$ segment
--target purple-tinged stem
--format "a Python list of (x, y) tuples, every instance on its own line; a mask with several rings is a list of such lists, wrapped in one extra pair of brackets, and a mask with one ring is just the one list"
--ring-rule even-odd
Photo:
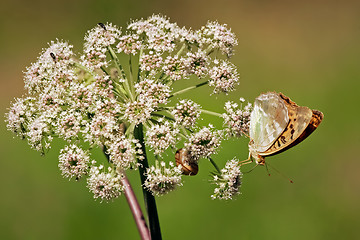
[[(138, 202), (135, 194), (125, 173), (125, 171), (121, 170), (120, 169), (120, 173), (121, 173), (123, 177), (122, 176), (121, 182), (125, 188), (124, 189), (124, 194), (127, 200), (129, 206), (134, 218), (136, 224), (140, 235), (142, 240), (151, 240), (150, 232), (145, 219), (141, 210), (140, 206)], [(106, 157), (108, 161), (110, 161), (109, 156), (106, 152), (106, 150), (105, 145), (103, 148), (103, 152)]]
[(142, 240), (149, 240), (151, 239), (149, 230), (139, 204), (131, 186), (125, 174), (126, 173), (122, 171), (123, 177), (121, 181), (123, 185), (125, 188), (124, 193), (131, 211), (133, 215), (135, 221), (140, 235)]

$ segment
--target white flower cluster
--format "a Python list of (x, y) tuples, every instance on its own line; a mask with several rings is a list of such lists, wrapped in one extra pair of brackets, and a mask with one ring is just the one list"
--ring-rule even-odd
[(175, 107), (172, 113), (175, 119), (177, 124), (184, 126), (186, 128), (192, 128), (195, 124), (200, 115), (200, 105), (199, 105), (195, 103), (191, 100), (181, 100)]
[(146, 38), (146, 45), (148, 49), (151, 49), (157, 52), (173, 51), (176, 46), (175, 41), (180, 37), (179, 32), (180, 28), (178, 27), (176, 23), (172, 23), (166, 18), (159, 15), (154, 15), (145, 20), (141, 19), (133, 22), (128, 26), (128, 29), (133, 30), (136, 34), (140, 35), (144, 34)]
[(125, 108), (124, 116), (128, 122), (132, 123), (136, 125), (141, 124), (139, 123), (144, 123), (151, 118), (151, 115), (154, 110), (152, 102), (146, 101), (144, 99), (140, 99), (135, 101), (126, 103)]
[(238, 160), (234, 158), (226, 163), (225, 167), (221, 170), (221, 174), (217, 175), (216, 173), (213, 177), (213, 183), (217, 185), (217, 188), (215, 188), (214, 193), (211, 197), (213, 199), (217, 199), (215, 198), (226, 200), (232, 199), (236, 195), (240, 194), (239, 189), (241, 185), (241, 180), (242, 174), (240, 170), (239, 162)]
[(94, 166), (90, 168), (89, 177), (87, 180), (88, 187), (90, 191), (94, 194), (94, 199), (100, 198), (102, 202), (104, 200), (108, 201), (114, 199), (118, 197), (123, 193), (124, 187), (121, 181), (122, 176), (117, 173), (110, 167), (106, 171), (103, 165), (101, 165), (98, 167)]
[(74, 144), (73, 144), (69, 146), (65, 146), (60, 152), (59, 159), (59, 167), (61, 171), (63, 176), (70, 179), (74, 177), (77, 181), (78, 180), (82, 177), (87, 174), (89, 170), (90, 158), (88, 152), (85, 151)]
[(185, 64), (182, 60), (178, 55), (174, 55), (176, 56), (168, 56), (164, 61), (164, 63), (162, 69), (167, 76), (169, 76), (169, 79), (173, 81), (177, 81), (178, 80), (187, 78), (188, 76), (186, 69)]
[(72, 49), (74, 47), (66, 42), (57, 41), (55, 42), (52, 41), (47, 49), (43, 49), (43, 51), (37, 61), (27, 68), (24, 79), (25, 84), (25, 88), (29, 91), (30, 94), (35, 94), (41, 92), (49, 92), (54, 88), (58, 88), (57, 93), (60, 89), (59, 88), (63, 89), (68, 84), (75, 79), (75, 73), (72, 68), (74, 61), (72, 57), (74, 56)]
[(85, 37), (84, 51), (84, 55), (81, 57), (83, 65), (92, 70), (94, 70), (102, 67), (106, 67), (109, 63), (106, 58), (106, 54), (109, 46), (113, 45), (119, 38), (121, 34), (121, 30), (116, 26), (114, 26), (110, 23), (106, 24), (100, 24), (96, 27), (90, 30)]
[(181, 166), (176, 167), (173, 162), (169, 162), (169, 168), (167, 168), (165, 162), (161, 161), (160, 163), (156, 161), (156, 166), (150, 166), (148, 169), (146, 174), (147, 178), (144, 184), (144, 187), (151, 191), (153, 195), (163, 195), (173, 190), (178, 186), (182, 186), (181, 179), (182, 172), (181, 170)]
[(89, 142), (93, 145), (100, 145), (100, 146), (111, 139), (115, 138), (115, 136), (119, 130), (121, 122), (120, 124), (119, 120), (116, 117), (116, 116), (108, 112), (99, 112), (93, 116), (89, 124), (86, 125), (83, 132), (84, 132), (85, 140)]
[(206, 26), (202, 27), (200, 34), (202, 41), (203, 44), (208, 44), (212, 46), (213, 48), (217, 48), (221, 51), (228, 56), (230, 56), (233, 54), (233, 50), (234, 46), (238, 45), (238, 41), (233, 32), (231, 32), (231, 29), (228, 29), (226, 24), (221, 25), (217, 22), (215, 22), (209, 21)]
[(142, 47), (142, 42), (138, 39), (140, 38), (139, 35), (133, 34), (129, 35), (125, 35), (120, 37), (119, 40), (120, 40), (117, 46), (118, 53), (125, 52), (123, 53), (130, 55), (128, 54), (136, 55), (138, 52)]
[[(153, 15), (146, 19), (132, 21), (124, 32), (111, 23), (97, 25), (86, 33), (83, 52), (77, 57), (73, 52), (73, 46), (63, 41), (57, 40), (50, 43), (48, 48), (44, 49), (35, 63), (26, 69), (24, 80), (28, 94), (15, 100), (6, 116), (7, 120), (7, 128), (18, 136), (27, 139), (31, 147), (45, 154), (55, 136), (69, 143), (60, 153), (59, 167), (64, 177), (79, 179), (86, 176), (89, 188), (96, 198), (107, 200), (119, 196), (124, 188), (121, 184), (121, 174), (124, 170), (147, 166), (141, 162), (147, 159), (144, 145), (145, 143), (160, 161), (164, 158), (164, 152), (169, 148), (175, 152), (175, 147), (181, 145), (192, 162), (190, 167), (194, 167), (191, 176), (197, 173), (199, 159), (209, 157), (218, 151), (221, 142), (223, 131), (208, 127), (198, 126), (200, 113), (211, 113), (190, 99), (183, 100), (177, 95), (207, 85), (213, 88), (212, 93), (229, 93), (238, 83), (238, 74), (235, 66), (228, 59), (237, 43), (236, 37), (227, 26), (214, 22), (209, 22), (199, 30), (194, 30), (180, 27), (175, 23), (171, 23), (168, 18), (158, 15)], [(168, 192), (181, 184), (181, 170), (171, 162), (169, 168), (162, 162), (147, 170), (147, 182), (143, 185), (156, 195)], [(248, 128), (250, 106), (243, 111), (236, 110), (237, 106), (227, 103), (223, 117), (225, 122), (227, 132), (237, 136)], [(107, 156), (110, 168), (105, 171), (102, 163), (90, 159), (89, 152), (78, 147), (83, 143), (90, 148), (102, 148)], [(195, 78), (201, 79), (201, 83), (173, 92), (173, 84), (183, 79), (191, 84)], [(120, 54), (128, 58), (127, 64), (123, 66), (123, 62)], [(140, 127), (142, 132), (141, 137), (137, 131)]]
[(149, 54), (145, 54), (141, 56), (140, 61), (140, 69), (145, 72), (149, 72), (150, 74), (155, 75), (157, 70), (162, 67), (162, 58), (160, 54), (154, 54), (154, 52), (150, 51)]
[(213, 131), (212, 132), (213, 126), (209, 124), (209, 127), (203, 127), (200, 131), (196, 133), (191, 135), (189, 142), (185, 144), (185, 146), (189, 154), (194, 161), (198, 160), (202, 157), (208, 157), (215, 153), (220, 145), (221, 141), (221, 132), (217, 130)]
[(197, 52), (193, 53), (191, 52), (187, 53), (187, 57), (185, 60), (185, 65), (187, 70), (189, 74), (195, 74), (197, 77), (202, 78), (206, 76), (209, 70), (208, 65), (209, 59), (207, 56), (206, 52), (202, 50), (198, 50)]
[(142, 101), (146, 101), (151, 102), (153, 103), (155, 109), (159, 104), (167, 104), (169, 96), (171, 91), (169, 87), (168, 86), (161, 83), (157, 83), (155, 80), (147, 79), (143, 79), (142, 81), (134, 85), (136, 90), (135, 90), (138, 94), (138, 99)]
[(226, 60), (220, 60), (222, 61), (214, 60), (215, 66), (210, 70), (209, 75), (210, 76), (209, 85), (214, 87), (213, 93), (217, 93), (221, 92), (228, 93), (228, 92), (233, 90), (236, 84), (238, 84), (239, 80), (238, 74), (235, 65)]
[(53, 139), (53, 138), (50, 133), (50, 131), (51, 119), (47, 118), (46, 115), (41, 115), (33, 119), (33, 121), (28, 124), (28, 126), (27, 139), (32, 148), (43, 153), (45, 149), (50, 148), (50, 143)]
[(168, 122), (163, 123), (165, 124), (158, 124), (151, 127), (147, 132), (147, 139), (146, 143), (153, 149), (155, 154), (158, 155), (165, 151), (169, 146), (175, 146), (176, 143), (178, 139), (177, 135), (178, 135), (179, 131), (176, 127)]
[(141, 156), (143, 154), (141, 150), (141, 146), (136, 139), (127, 139), (124, 135), (120, 135), (116, 140), (108, 144), (107, 154), (109, 154), (110, 160), (114, 165), (121, 169), (127, 169), (132, 168), (136, 169), (138, 166), (138, 162), (137, 164), (136, 157), (137, 155)]
[[(252, 105), (253, 104), (249, 103), (244, 107), (242, 109), (242, 103), (240, 107), (240, 109), (238, 104), (230, 101), (225, 103), (225, 109), (226, 113), (223, 114), (224, 122), (225, 127), (226, 125), (226, 131), (229, 136), (233, 136), (240, 137), (244, 135), (244, 134), (248, 135), (249, 133), (250, 120), (250, 116), (252, 109)], [(241, 103), (245, 102), (245, 99), (241, 98), (240, 99)]]
[(60, 136), (66, 140), (70, 140), (72, 138), (76, 138), (79, 133), (80, 133), (81, 127), (82, 126), (86, 124), (83, 119), (82, 113), (73, 109), (68, 109), (70, 110), (62, 111), (60, 114), (57, 124), (58, 125), (57, 132)]
[(36, 104), (36, 99), (32, 97), (27, 97), (25, 98), (19, 98), (15, 99), (15, 101), (7, 114), (7, 128), (18, 136), (22, 138), (24, 138), (26, 135), (27, 122), (31, 120), (36, 113), (37, 109)]

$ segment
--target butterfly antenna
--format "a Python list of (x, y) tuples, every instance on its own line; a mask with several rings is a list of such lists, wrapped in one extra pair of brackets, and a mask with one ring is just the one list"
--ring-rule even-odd
[(268, 176), (271, 176), (268, 166), (267, 162), (265, 162), (266, 172), (267, 170)]
[(245, 174), (252, 172), (258, 165), (259, 167), (259, 164), (256, 164), (255, 166), (248, 171), (242, 172)]
[[(288, 177), (274, 167), (267, 163), (266, 166), (267, 167), (268, 166), (278, 173), (279, 174), (284, 178), (286, 179), (291, 183), (293, 183), (293, 181)], [(269, 175), (270, 177), (270, 172)]]

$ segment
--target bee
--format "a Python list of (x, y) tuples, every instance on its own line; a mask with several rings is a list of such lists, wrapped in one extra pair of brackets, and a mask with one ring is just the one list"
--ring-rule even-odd
[(193, 176), (197, 174), (198, 172), (198, 164), (193, 161), (189, 155), (187, 150), (183, 148), (176, 150), (175, 156), (176, 164), (177, 166), (181, 165), (182, 167), (182, 171), (184, 175), (188, 175)]

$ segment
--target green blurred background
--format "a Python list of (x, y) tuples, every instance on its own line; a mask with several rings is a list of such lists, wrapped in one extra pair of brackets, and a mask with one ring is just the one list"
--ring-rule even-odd
[[(12, 99), (24, 93), (22, 76), (26, 66), (35, 61), (43, 47), (56, 38), (69, 40), (77, 51), (81, 50), (85, 32), (99, 22), (110, 22), (123, 27), (132, 19), (146, 17), (154, 13), (162, 13), (178, 24), (196, 29), (205, 24), (207, 20), (216, 20), (229, 25), (239, 38), (239, 45), (232, 60), (238, 67), (241, 74), (241, 82), (236, 92), (227, 96), (236, 101), (240, 96), (251, 101), (263, 91), (282, 91), (298, 104), (321, 110), (325, 116), (323, 123), (307, 140), (289, 151), (267, 159), (270, 163), (293, 180), (293, 185), (274, 171), (270, 178), (263, 167), (243, 176), (242, 194), (234, 201), (227, 202), (209, 200), (213, 187), (208, 183), (210, 166), (205, 160), (200, 163), (200, 173), (195, 177), (184, 177), (184, 186), (177, 191), (157, 199), (163, 239), (357, 239), (360, 220), (360, 160), (357, 152), (360, 146), (359, 112), (360, 44), (360, 5), (358, 1), (265, 1), (261, 0), (183, 1), (87, 1), (1, 0), (0, 21), (0, 116), (3, 116)], [(132, 216), (123, 197), (111, 203), (101, 203), (93, 200), (84, 181), (74, 183), (62, 178), (57, 166), (57, 156), (61, 146), (55, 146), (44, 158), (30, 148), (26, 142), (14, 137), (11, 132), (6, 131), (5, 123), (1, 119), (0, 156), (0, 180), (3, 184), (0, 199), (0, 239), (139, 239)], [(247, 158), (247, 139), (225, 142), (220, 153), (215, 158), (222, 167), (226, 160), (236, 156), (240, 159)], [(192, 97), (206, 109), (222, 111), (225, 96), (209, 96), (210, 90), (205, 87), (195, 95), (191, 93), (183, 97)], [(142, 203), (138, 172), (132, 172), (129, 177)], [(221, 125), (217, 118), (209, 118), (216, 125)], [(102, 158), (99, 152), (94, 157)]]

